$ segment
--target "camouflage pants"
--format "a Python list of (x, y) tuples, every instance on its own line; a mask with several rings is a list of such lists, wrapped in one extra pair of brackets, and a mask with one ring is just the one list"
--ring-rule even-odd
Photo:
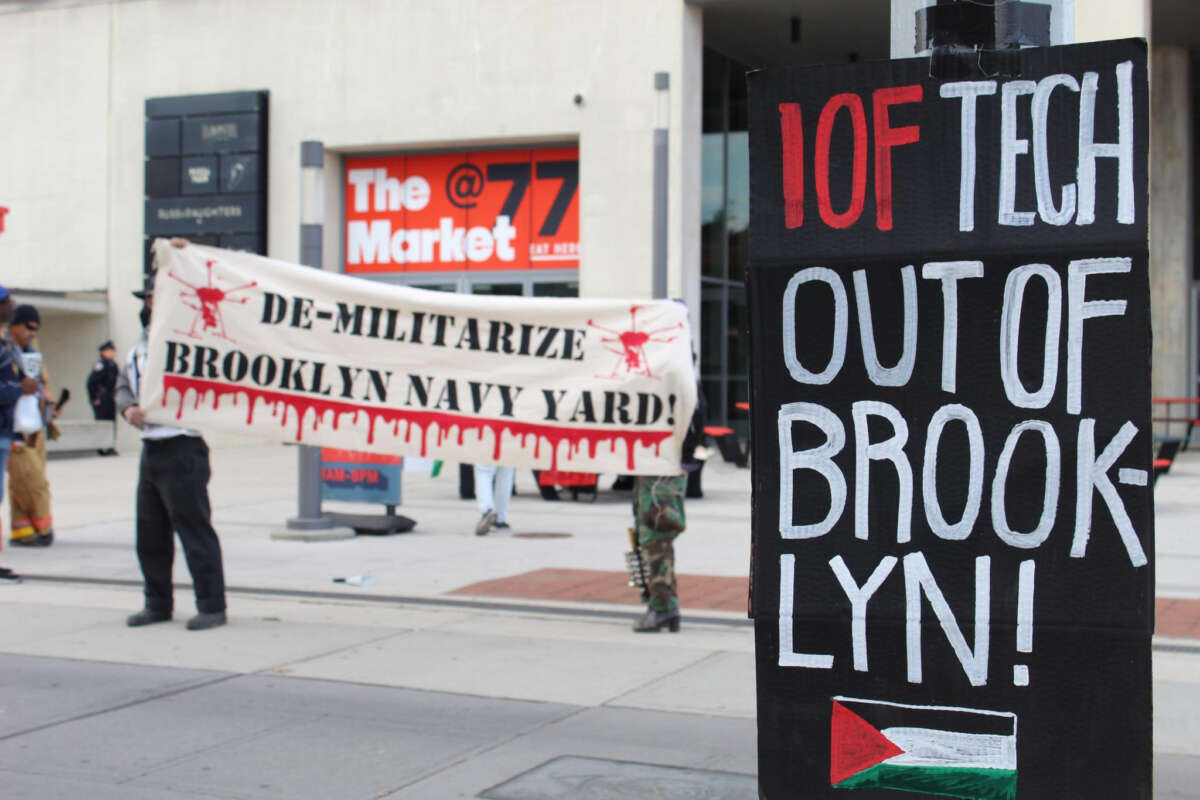
[(25, 442), (13, 442), (8, 460), (9, 488), (11, 511), (11, 539), (26, 539), (50, 533), (53, 527), (50, 506), (50, 490), (46, 475), (45, 432), (27, 436)]
[(636, 478), (633, 494), (633, 512), (638, 545), (646, 566), (647, 587), (642, 598), (653, 610), (666, 611), (678, 608), (673, 541), (685, 528), (684, 495), (686, 487), (686, 475), (676, 476), (640, 476)]

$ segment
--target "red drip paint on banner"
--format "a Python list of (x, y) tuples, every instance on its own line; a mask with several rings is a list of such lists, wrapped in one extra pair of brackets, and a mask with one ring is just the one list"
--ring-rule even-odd
[(534, 457), (538, 459), (543, 439), (552, 447), (550, 470), (557, 469), (558, 447), (565, 442), (569, 456), (579, 453), (586, 441), (590, 458), (595, 458), (599, 442), (608, 440), (611, 452), (615, 453), (618, 441), (626, 445), (628, 470), (635, 470), (636, 446), (653, 447), (656, 458), (661, 455), (661, 444), (671, 436), (671, 431), (643, 431), (596, 429), (570, 429), (547, 425), (506, 420), (482, 419), (440, 412), (386, 408), (369, 408), (318, 397), (308, 397), (175, 375), (166, 375), (163, 379), (163, 407), (167, 405), (169, 392), (173, 389), (179, 393), (176, 419), (182, 418), (186, 396), (189, 391), (196, 392), (194, 407), (198, 409), (203, 396), (212, 395), (212, 406), (215, 410), (224, 396), (245, 395), (248, 401), (246, 425), (253, 424), (255, 406), (261, 401), (272, 406), (272, 416), (281, 416), (280, 425), (286, 425), (289, 411), (295, 415), (296, 442), (303, 441), (304, 419), (310, 411), (314, 414), (313, 431), (329, 414), (331, 427), (336, 431), (342, 415), (353, 414), (352, 424), (356, 424), (360, 413), (366, 414), (368, 421), (367, 443), (373, 443), (376, 423), (392, 424), (394, 435), (400, 422), (406, 423), (405, 443), (410, 442), (413, 425), (420, 429), (422, 458), (428, 453), (428, 432), (435, 424), (438, 428), (436, 447), (442, 447), (452, 427), (458, 427), (457, 442), (461, 445), (466, 431), (472, 428), (481, 441), (486, 430), (494, 435), (493, 459), (499, 460), (502, 454), (503, 436), (507, 434), (518, 437), (522, 450), (529, 436), (534, 437)]

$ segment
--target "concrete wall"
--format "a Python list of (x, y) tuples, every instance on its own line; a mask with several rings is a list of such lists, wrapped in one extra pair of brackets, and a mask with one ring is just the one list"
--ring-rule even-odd
[(96, 315), (44, 309), (41, 313), (42, 325), (36, 346), (46, 354), (46, 367), (49, 378), (49, 387), (56, 399), (63, 387), (70, 390), (71, 398), (60, 417), (64, 420), (93, 420), (86, 389), (86, 381), (98, 356), (97, 346), (108, 337), (108, 326), (106, 318)]
[(0, 282), (7, 286), (58, 291), (104, 289), (108, 282), (108, 218), (109, 38), (110, 8), (104, 4), (24, 13), (0, 14), (0, 105), (4, 112), (0, 131), (0, 205), (10, 208), (0, 239)]
[(11, 209), (0, 245), (4, 284), (39, 290), (109, 289), (111, 334), (123, 354), (138, 336), (137, 303), (128, 293), (139, 285), (142, 266), (144, 103), (148, 97), (258, 89), (270, 90), (268, 253), (292, 261), (298, 256), (298, 142), (315, 138), (328, 148), (326, 268), (340, 264), (340, 153), (578, 140), (580, 149), (581, 295), (649, 297), (652, 229), (652, 138), (657, 100), (651, 79), (656, 71), (670, 72), (669, 292), (698, 300), (699, 242), (701, 10), (678, 0), (606, 0), (602, 2), (429, 0), (160, 0), (63, 2), (52, 4), (0, 3), (0, 99), (6, 112), (0, 142), (10, 157), (0, 160), (0, 204)]
[(1083, 42), (1134, 37), (1148, 38), (1150, 29), (1150, 8), (1151, 0), (1075, 0), (1075, 41)]
[(1152, 389), (1154, 396), (1181, 397), (1194, 395), (1190, 382), (1192, 358), (1190, 296), (1193, 256), (1194, 195), (1193, 190), (1193, 138), (1189, 55), (1184, 47), (1160, 46), (1152, 49), (1151, 56), (1150, 241), (1150, 267), (1153, 343), (1152, 368)]

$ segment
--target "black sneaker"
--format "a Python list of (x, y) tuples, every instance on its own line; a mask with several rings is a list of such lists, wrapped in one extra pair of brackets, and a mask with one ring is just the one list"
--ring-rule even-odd
[(130, 627), (137, 627), (157, 623), (169, 621), (172, 617), (172, 612), (168, 611), (161, 611), (148, 608), (143, 609), (127, 617), (126, 624)]
[(36, 534), (20, 538), (11, 539), (11, 544), (15, 546), (24, 547), (50, 547), (54, 539), (53, 530), (43, 534)]
[(507, 522), (497, 521), (491, 526), (497, 530), (510, 530), (511, 526)]
[(475, 528), (475, 536), (484, 536), (496, 524), (496, 512), (493, 510), (489, 510), (482, 515)]
[(226, 624), (227, 620), (226, 614), (223, 610), (219, 612), (202, 612), (188, 620), (186, 626), (188, 630), (203, 630), (208, 629)]
[(11, 569), (4, 567), (0, 567), (0, 581), (14, 582), (17, 583), (21, 582), (20, 576)]

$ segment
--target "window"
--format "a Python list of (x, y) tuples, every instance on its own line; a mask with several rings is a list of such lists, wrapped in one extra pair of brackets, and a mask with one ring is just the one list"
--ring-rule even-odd
[(747, 355), (748, 350), (747, 313), (744, 282), (748, 259), (749, 223), (749, 187), (747, 98), (744, 66), (714, 51), (705, 49), (703, 70), (701, 268), (701, 385), (708, 402), (710, 422), (734, 428), (740, 435), (748, 435), (748, 415), (743, 407), (748, 400)]

